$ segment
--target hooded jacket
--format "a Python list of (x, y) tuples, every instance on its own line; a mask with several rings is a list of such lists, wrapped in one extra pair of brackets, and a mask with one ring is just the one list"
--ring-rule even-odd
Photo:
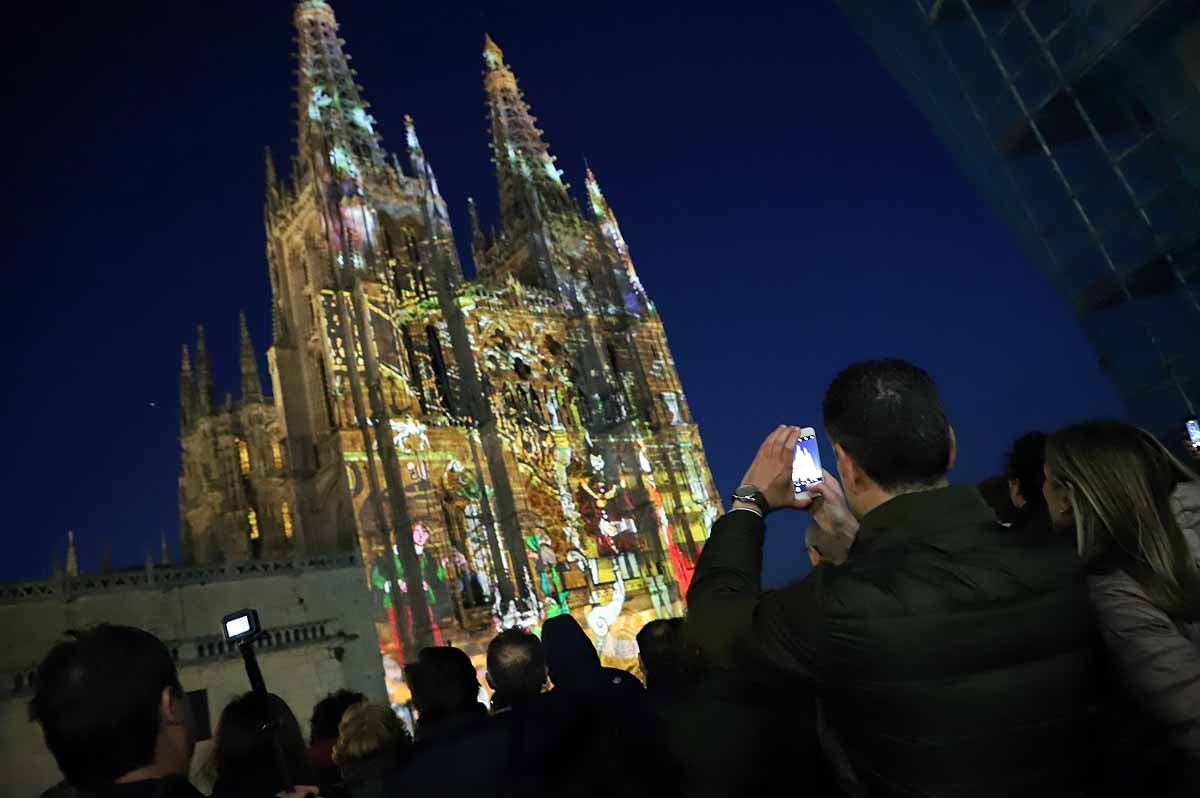
[(565, 614), (548, 619), (542, 627), (542, 644), (546, 657), (548, 673), (555, 690), (584, 694), (627, 695), (642, 692), (643, 688), (639, 680), (631, 674), (620, 669), (602, 667), (599, 656), (591, 641), (573, 616)]

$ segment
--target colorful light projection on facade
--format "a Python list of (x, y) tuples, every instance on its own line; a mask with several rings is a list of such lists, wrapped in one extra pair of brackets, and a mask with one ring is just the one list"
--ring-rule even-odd
[[(484, 53), (503, 230), (493, 235), (473, 230), (476, 279), (464, 279), (444, 204), (410, 118), (405, 117), (408, 169), (383, 157), (374, 124), (348, 67), (328, 3), (306, 0), (295, 10), (299, 42), (300, 147), (291, 186), (282, 185), (268, 165), (267, 232), (275, 326), (270, 358), (276, 402), (255, 407), (252, 418), (276, 431), (261, 438), (285, 441), (286, 458), (261, 445), (270, 480), (253, 483), (278, 492), (262, 543), (317, 552), (355, 547), (361, 551), (392, 700), (404, 700), (402, 665), (421, 646), (451, 641), (477, 657), (496, 630), (519, 625), (536, 630), (549, 617), (568, 612), (579, 619), (608, 663), (630, 668), (636, 660), (635, 634), (648, 619), (678, 615), (704, 538), (720, 507), (662, 325), (637, 275), (615, 218), (589, 170), (587, 216), (571, 198), (499, 48), (488, 38)], [(232, 490), (222, 503), (251, 512), (252, 492)], [(185, 474), (198, 471), (188, 458), (203, 446), (185, 447)], [(221, 534), (197, 520), (197, 540)], [(204, 501), (206, 482), (183, 503)], [(205, 517), (189, 504), (180, 509), (192, 519)], [(227, 454), (236, 472), (240, 451)]]

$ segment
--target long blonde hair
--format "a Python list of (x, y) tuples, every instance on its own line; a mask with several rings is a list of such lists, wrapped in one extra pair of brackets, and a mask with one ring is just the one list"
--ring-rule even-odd
[(1146, 592), (1151, 601), (1170, 614), (1190, 618), (1200, 617), (1200, 574), (1170, 505), (1170, 495), (1179, 483), (1196, 479), (1196, 475), (1147, 431), (1119, 421), (1094, 421), (1067, 427), (1052, 434), (1047, 440), (1045, 461), (1051, 476), (1068, 487), (1075, 519), (1077, 543), (1080, 554), (1090, 561), (1105, 561), (1128, 572)]

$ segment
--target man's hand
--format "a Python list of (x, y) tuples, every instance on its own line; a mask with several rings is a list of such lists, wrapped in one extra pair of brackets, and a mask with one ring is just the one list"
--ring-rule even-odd
[(794, 496), (791, 472), (795, 446), (800, 434), (800, 427), (781, 425), (764, 440), (755, 458), (742, 480), (742, 484), (752, 485), (764, 495), (771, 511), (782, 508), (803, 509), (809, 506), (809, 500), (797, 501)]
[(837, 565), (843, 562), (857, 534), (859, 523), (850, 510), (839, 482), (827, 471), (823, 470), (823, 481), (806, 487), (810, 498), (798, 501), (797, 506), (809, 509), (822, 534), (811, 536), (821, 539), (817, 546), (824, 557)]

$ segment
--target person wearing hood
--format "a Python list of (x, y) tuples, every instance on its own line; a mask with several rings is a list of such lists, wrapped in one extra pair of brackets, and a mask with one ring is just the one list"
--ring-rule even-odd
[(645, 690), (640, 681), (630, 673), (619, 669), (603, 667), (596, 649), (576, 619), (568, 613), (548, 619), (542, 627), (542, 640), (549, 676), (554, 690), (571, 693), (613, 696), (627, 696), (640, 694)]

